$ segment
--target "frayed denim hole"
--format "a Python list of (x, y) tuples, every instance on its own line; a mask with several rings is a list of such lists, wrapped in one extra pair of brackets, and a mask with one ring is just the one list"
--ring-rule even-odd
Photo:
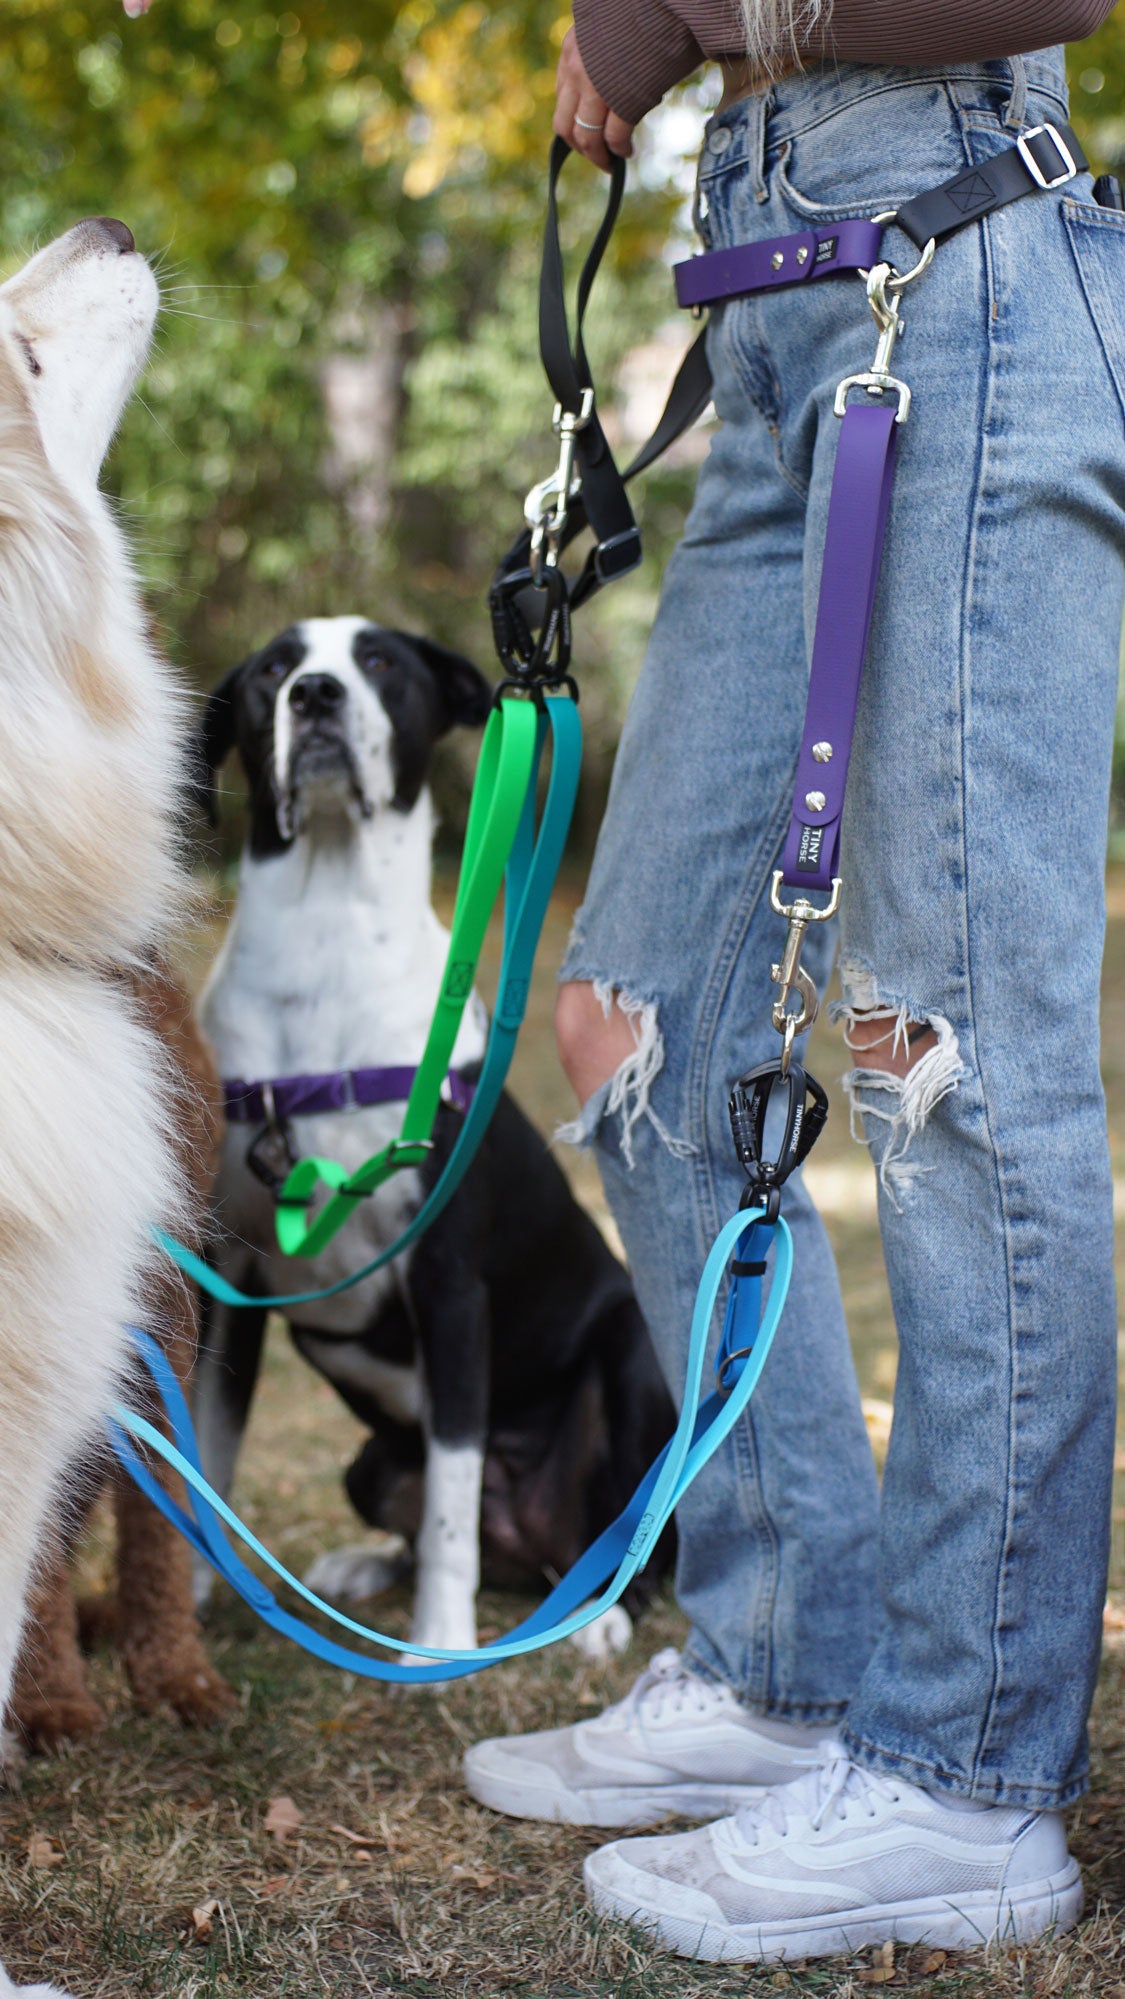
[(586, 1100), (575, 1117), (558, 1125), (553, 1135), (554, 1142), (567, 1143), (586, 1150), (596, 1141), (607, 1107), (614, 1080), (611, 1075)]
[[(830, 1018), (845, 1023), (845, 1039), (852, 1048), (851, 1034), (860, 1022), (885, 1021), (885, 1039), (891, 1052), (900, 1048), (911, 1024), (925, 1024), (935, 1035), (935, 1043), (901, 1077), (866, 1060), (840, 1079), (850, 1103), (852, 1137), (866, 1144), (877, 1167), (880, 1185), (899, 1213), (917, 1191), (922, 1178), (933, 1170), (910, 1156), (911, 1149), (937, 1104), (954, 1090), (968, 1072), (961, 1059), (957, 1035), (948, 1019), (881, 989), (873, 969), (860, 959), (844, 958), (839, 968), (844, 997), (829, 1007)], [(863, 1052), (869, 1058), (875, 1044), (866, 1045)]]
[(609, 1078), (592, 1093), (576, 1118), (557, 1127), (555, 1141), (589, 1146), (602, 1136), (605, 1126), (616, 1118), (616, 1136), (622, 1162), (630, 1170), (635, 1169), (635, 1133), (642, 1120), (648, 1123), (671, 1156), (680, 1160), (695, 1156), (697, 1147), (670, 1132), (651, 1105), (650, 1096), (653, 1083), (665, 1064), (665, 1046), (655, 1000), (633, 995), (615, 981), (600, 976), (582, 982), (589, 982), (607, 1020), (615, 1004), (630, 1025), (635, 1047)]

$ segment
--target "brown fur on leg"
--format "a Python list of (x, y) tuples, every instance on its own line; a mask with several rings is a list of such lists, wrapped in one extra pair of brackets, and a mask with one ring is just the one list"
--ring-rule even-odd
[[(214, 1720), (235, 1698), (207, 1659), (193, 1608), (189, 1547), (121, 1471), (113, 1479), (118, 1534), (116, 1603), (84, 1607), (87, 1632), (92, 1624), (115, 1635), (138, 1706), (146, 1713), (166, 1702), (189, 1724)], [(87, 1694), (78, 1641), (78, 1618), (64, 1556), (57, 1552), (42, 1570), (40, 1586), (33, 1592), (11, 1706), (11, 1718), (35, 1746), (50, 1746), (69, 1736), (90, 1734), (105, 1718)], [(211, 1058), (195, 1026), (186, 994), (162, 963), (133, 983), (142, 1016), (161, 1036), (179, 1075), (174, 1102), (177, 1151), (201, 1219), (216, 1166), (222, 1127), (221, 1093)], [(196, 1296), (171, 1265), (152, 1293), (149, 1323), (169, 1355), (182, 1386), (189, 1380), (197, 1343)], [(183, 1504), (182, 1483), (160, 1463), (158, 1474), (166, 1489)], [(137, 1400), (153, 1420), (164, 1422), (140, 1389)]]
[[(118, 1532), (118, 1642), (137, 1704), (147, 1713), (166, 1701), (186, 1723), (209, 1722), (231, 1706), (235, 1697), (207, 1659), (193, 1605), (189, 1548), (180, 1535), (144, 1497), (124, 1472), (116, 1473), (114, 1497)], [(177, 1098), (177, 1144), (200, 1216), (204, 1211), (216, 1167), (222, 1132), (221, 1094), (211, 1057), (195, 1025), (187, 995), (161, 965), (139, 987), (144, 1013), (174, 1057), (185, 1085)], [(170, 1266), (153, 1301), (153, 1319), (181, 1386), (186, 1387), (194, 1361), (198, 1332), (194, 1288)], [(185, 1501), (181, 1481), (161, 1463), (160, 1483), (182, 1505)]]
[(85, 1668), (79, 1646), (77, 1616), (65, 1553), (55, 1541), (29, 1595), (27, 1623), (9, 1703), (8, 1720), (31, 1747), (50, 1750), (64, 1739), (92, 1736), (105, 1724), (105, 1714), (87, 1691)]

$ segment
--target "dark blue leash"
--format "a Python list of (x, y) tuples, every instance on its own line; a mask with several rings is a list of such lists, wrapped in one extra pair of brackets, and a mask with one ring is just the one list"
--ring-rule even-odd
[[(276, 1560), (204, 1479), (188, 1406), (167, 1358), (149, 1334), (131, 1327), (133, 1343), (167, 1409), (176, 1442), (170, 1443), (150, 1421), (122, 1403), (116, 1406), (109, 1432), (116, 1455), (146, 1496), (265, 1623), (322, 1661), (377, 1680), (430, 1685), (472, 1675), (493, 1664), (543, 1647), (586, 1627), (615, 1603), (652, 1553), (681, 1496), (744, 1413), (769, 1353), (787, 1296), (792, 1267), (792, 1238), (784, 1220), (767, 1223), (761, 1211), (738, 1212), (720, 1231), (707, 1259), (695, 1302), (682, 1409), (673, 1435), (618, 1518), (604, 1531), (532, 1615), (502, 1639), (473, 1651), (442, 1652), (374, 1631), (320, 1599)], [(288, 1586), (316, 1610), (352, 1634), (398, 1652), (434, 1659), (434, 1665), (402, 1664), (368, 1657), (325, 1637), (281, 1605), (232, 1548), (224, 1528), (229, 1528)], [(170, 1497), (139, 1457), (133, 1440), (143, 1442), (181, 1475), (188, 1489), (188, 1511)], [(705, 1353), (716, 1303), (729, 1273), (730, 1287), (715, 1368), (717, 1388), (701, 1402)], [(771, 1239), (776, 1241), (775, 1265), (765, 1314), (761, 1313), (762, 1283)]]

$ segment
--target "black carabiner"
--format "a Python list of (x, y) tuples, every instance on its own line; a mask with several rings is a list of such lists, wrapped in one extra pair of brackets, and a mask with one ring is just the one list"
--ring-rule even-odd
[[(739, 1207), (763, 1206), (767, 1224), (777, 1220), (782, 1186), (803, 1162), (823, 1129), (829, 1110), (826, 1090), (793, 1058), (784, 1072), (778, 1057), (747, 1071), (732, 1087), (728, 1107), (735, 1152), (748, 1178)], [(766, 1157), (766, 1126), (779, 1092), (783, 1094), (781, 1131)]]

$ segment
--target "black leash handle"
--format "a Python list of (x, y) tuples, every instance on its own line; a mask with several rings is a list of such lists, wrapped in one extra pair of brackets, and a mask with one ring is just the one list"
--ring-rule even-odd
[[(575, 582), (565, 585), (558, 570), (545, 588), (543, 563), (533, 561), (533, 529), (525, 526), (500, 562), (488, 597), (497, 649), (506, 673), (529, 683), (549, 684), (565, 675), (569, 657), (569, 614), (605, 585), (636, 566), (641, 558), (641, 539), (626, 490), (627, 483), (653, 463), (701, 415), (711, 398), (712, 383), (703, 332), (683, 359), (655, 430), (622, 473), (617, 466), (598, 416), (584, 330), (590, 295), (620, 210), (626, 175), (625, 161), (613, 158), (605, 210), (577, 282), (574, 339), (570, 333), (559, 225), (558, 181), (572, 149), (558, 136), (551, 145), (539, 294), (539, 343), (544, 370), (557, 403), (557, 417), (579, 423), (574, 438), (574, 460), (581, 488), (567, 503), (565, 521), (554, 548), (555, 559), (588, 527), (595, 541)], [(565, 590), (565, 606), (560, 606), (560, 583)]]
[(559, 229), (558, 186), (560, 175), (572, 148), (557, 135), (552, 142), (549, 159), (547, 199), (539, 293), (539, 337), (541, 358), (547, 378), (560, 409), (577, 417), (581, 409), (584, 391), (593, 387), (584, 341), (584, 320), (592, 288), (618, 217), (625, 186), (625, 160), (615, 156), (612, 161), (609, 192), (605, 211), (581, 272), (577, 288), (575, 341), (571, 345), (565, 294), (565, 278)]

